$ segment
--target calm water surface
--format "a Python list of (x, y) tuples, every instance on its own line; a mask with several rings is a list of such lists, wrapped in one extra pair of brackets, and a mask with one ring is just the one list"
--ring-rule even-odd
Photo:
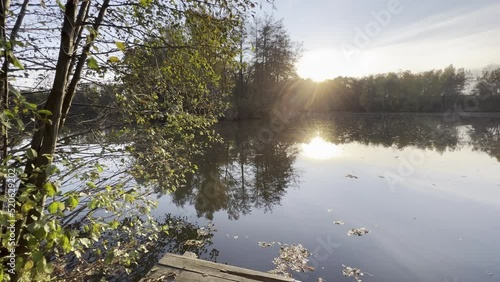
[[(500, 281), (500, 118), (473, 118), (453, 122), (437, 116), (381, 115), (338, 115), (299, 118), (281, 127), (266, 121), (257, 121), (221, 124), (217, 129), (225, 143), (212, 145), (198, 161), (199, 172), (190, 178), (188, 187), (162, 197), (156, 215), (161, 217), (167, 213), (183, 216), (202, 225), (212, 222), (215, 229), (213, 243), (202, 258), (263, 271), (273, 270), (272, 259), (278, 256), (279, 247), (260, 248), (258, 242), (277, 242), (301, 244), (314, 254), (309, 263), (316, 271), (305, 274), (296, 273), (294, 277), (301, 281), (316, 281), (320, 277), (329, 281), (356, 281), (342, 275), (342, 264), (355, 267), (367, 272), (362, 281), (384, 282), (397, 281)], [(365, 227), (372, 232), (362, 237), (346, 236), (349, 229)], [(343, 221), (345, 225), (335, 225), (334, 221)]]

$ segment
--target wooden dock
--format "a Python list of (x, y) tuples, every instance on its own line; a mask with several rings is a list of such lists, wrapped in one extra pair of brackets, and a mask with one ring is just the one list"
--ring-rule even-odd
[(182, 256), (173, 254), (166, 254), (159, 262), (140, 282), (151, 282), (170, 281), (183, 282), (187, 281), (192, 282), (225, 282), (229, 281), (242, 282), (253, 282), (257, 281), (272, 282), (291, 282), (296, 280), (262, 272), (256, 271), (238, 267), (222, 264), (201, 260), (192, 255), (186, 254)]

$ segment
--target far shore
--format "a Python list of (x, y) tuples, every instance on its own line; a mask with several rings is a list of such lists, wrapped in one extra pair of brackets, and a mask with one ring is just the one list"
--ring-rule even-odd
[(402, 115), (425, 116), (458, 116), (464, 118), (500, 118), (500, 112), (460, 112), (437, 112), (433, 113), (421, 112), (325, 112), (299, 113), (299, 115), (314, 116), (337, 115), (388, 115)]

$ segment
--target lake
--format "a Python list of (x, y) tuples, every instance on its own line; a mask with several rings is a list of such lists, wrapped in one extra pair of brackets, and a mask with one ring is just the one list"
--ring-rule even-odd
[[(198, 172), (190, 177), (186, 187), (159, 198), (160, 204), (154, 215), (161, 217), (168, 213), (186, 218), (201, 225), (213, 224), (213, 238), (199, 255), (205, 259), (263, 271), (274, 269), (273, 259), (279, 255), (279, 244), (263, 249), (258, 242), (293, 244), (301, 244), (313, 254), (308, 264), (316, 270), (306, 273), (295, 273), (294, 278), (301, 281), (356, 281), (353, 277), (342, 276), (343, 265), (361, 269), (365, 274), (361, 280), (371, 282), (410, 281), (500, 281), (500, 244), (498, 240), (500, 225), (500, 117), (450, 118), (442, 115), (376, 114), (337, 114), (333, 115), (307, 115), (275, 122), (263, 120), (220, 123), (216, 129), (225, 142), (212, 145), (197, 159)], [(347, 236), (352, 228), (365, 228), (370, 232), (362, 236)]]

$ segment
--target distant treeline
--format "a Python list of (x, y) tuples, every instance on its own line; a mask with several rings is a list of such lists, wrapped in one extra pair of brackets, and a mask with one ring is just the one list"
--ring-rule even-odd
[[(81, 83), (77, 89), (67, 119), (67, 123), (72, 124), (87, 125), (85, 124), (94, 125), (101, 123), (115, 123), (121, 119), (119, 110), (116, 101), (116, 95), (123, 87), (119, 85), (110, 84)], [(42, 107), (50, 92), (51, 91), (48, 89), (31, 92), (21, 92), (28, 102), (36, 104), (41, 107)]]
[(452, 110), (457, 111), (500, 111), (500, 68), (492, 71), (484, 71), (480, 77), (473, 77), (470, 72), (450, 66), (442, 70), (433, 70), (419, 73), (405, 72), (374, 75), (362, 78), (340, 77), (320, 83), (316, 83), (310, 80), (299, 80), (291, 83), (280, 91), (280, 103), (293, 110), (312, 112), (346, 111), (361, 112), (440, 112)]
[(330, 112), (335, 111), (358, 112), (436, 112), (457, 111), (480, 111), (485, 112), (500, 111), (500, 67), (492, 68), (477, 77), (462, 68), (458, 69), (451, 65), (445, 69), (414, 73), (410, 71), (373, 75), (361, 78), (347, 77), (340, 77), (320, 83), (299, 78), (294, 67), (301, 53), (300, 44), (292, 41), (282, 22), (271, 17), (265, 17), (247, 25), (242, 35), (240, 62), (240, 68), (234, 76), (235, 86), (230, 110), (225, 117), (229, 119), (241, 119), (266, 116), (273, 108), (286, 106), (289, 111), (302, 112)]
[[(445, 112), (449, 111), (460, 112), (500, 112), (500, 68), (484, 72), (480, 77), (474, 77), (467, 71), (450, 66), (442, 70), (433, 70), (419, 73), (405, 72), (374, 75), (361, 78), (340, 77), (320, 83), (309, 80), (296, 78), (269, 83), (262, 84), (252, 82), (252, 74), (246, 84), (235, 83), (235, 90), (229, 100), (230, 106), (225, 116), (228, 120), (266, 117), (274, 108), (285, 108), (290, 112), (397, 112)], [(119, 117), (114, 94), (121, 91), (122, 85), (104, 85), (82, 84), (75, 95), (74, 106), (69, 113), (68, 122), (75, 123), (116, 122)], [(39, 104), (46, 98), (48, 91), (42, 91), (35, 94), (25, 94), (29, 101)]]

